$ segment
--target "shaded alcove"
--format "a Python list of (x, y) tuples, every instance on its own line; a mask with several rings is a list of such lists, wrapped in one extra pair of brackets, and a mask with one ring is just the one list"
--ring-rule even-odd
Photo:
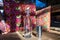
[(51, 26), (54, 27), (59, 27), (60, 29), (60, 12), (54, 12), (52, 13), (51, 14)]

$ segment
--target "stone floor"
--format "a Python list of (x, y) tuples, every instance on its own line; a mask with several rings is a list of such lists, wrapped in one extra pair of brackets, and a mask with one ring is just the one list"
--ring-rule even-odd
[[(25, 38), (20, 34), (15, 32), (13, 33), (9, 33), (5, 35), (0, 35), (0, 40), (38, 40), (38, 37), (37, 37), (33, 35), (32, 36), (31, 38)], [(43, 32), (42, 36), (42, 40), (60, 40), (60, 35), (52, 33), (44, 32)]]

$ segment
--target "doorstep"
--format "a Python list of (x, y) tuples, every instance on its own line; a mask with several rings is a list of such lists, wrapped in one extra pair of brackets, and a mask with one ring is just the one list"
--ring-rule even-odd
[(60, 32), (58, 31), (51, 30), (48, 32), (60, 35)]

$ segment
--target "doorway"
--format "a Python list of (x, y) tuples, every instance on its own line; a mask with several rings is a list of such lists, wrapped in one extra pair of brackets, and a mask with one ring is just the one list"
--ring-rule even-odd
[(51, 13), (51, 27), (56, 27), (60, 28), (60, 12), (53, 12), (55, 13)]

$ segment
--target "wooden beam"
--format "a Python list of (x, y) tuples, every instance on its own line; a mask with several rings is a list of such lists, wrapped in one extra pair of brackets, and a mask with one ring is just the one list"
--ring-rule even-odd
[(55, 5), (51, 7), (51, 11), (52, 13), (55, 12), (60, 12), (60, 4), (56, 5)]
[(36, 15), (42, 14), (42, 13), (46, 11), (50, 11), (51, 10), (51, 6), (49, 6), (40, 10), (36, 11)]

